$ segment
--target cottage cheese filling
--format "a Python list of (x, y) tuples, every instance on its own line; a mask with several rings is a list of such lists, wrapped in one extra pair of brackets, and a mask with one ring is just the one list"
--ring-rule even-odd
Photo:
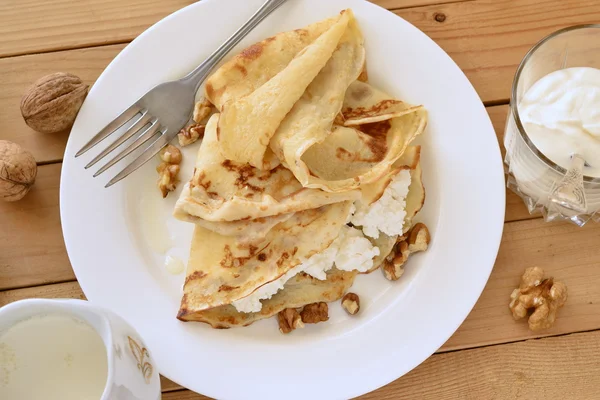
[(352, 207), (348, 219), (353, 225), (361, 227), (362, 230), (347, 225), (343, 226), (337, 239), (327, 248), (321, 252), (313, 255), (300, 264), (293, 268), (276, 280), (262, 286), (250, 295), (231, 303), (238, 311), (248, 313), (261, 311), (262, 305), (261, 300), (269, 299), (284, 287), (285, 283), (299, 273), (304, 272), (319, 280), (325, 280), (327, 271), (335, 266), (338, 270), (365, 272), (373, 267), (373, 258), (381, 253), (379, 248), (373, 245), (364, 235), (377, 239), (381, 231), (390, 236), (401, 235), (405, 217), (406, 198), (411, 181), (410, 172), (402, 169), (396, 176), (385, 190), (381, 198), (367, 207)]
[(238, 311), (247, 313), (260, 311), (262, 307), (261, 300), (269, 299), (284, 287), (285, 283), (300, 272), (304, 272), (320, 280), (326, 280), (326, 272), (335, 266), (340, 270), (365, 272), (373, 266), (373, 258), (379, 254), (379, 248), (373, 246), (360, 230), (349, 226), (343, 226), (337, 239), (327, 248), (321, 252), (314, 255), (290, 270), (278, 279), (262, 286), (250, 295), (231, 303)]
[(401, 170), (394, 178), (385, 190), (382, 197), (367, 207), (359, 207), (350, 220), (353, 225), (362, 227), (364, 234), (372, 238), (377, 239), (381, 232), (389, 236), (401, 235), (403, 232), (403, 226), (406, 215), (406, 199), (411, 181), (410, 171), (406, 170)]

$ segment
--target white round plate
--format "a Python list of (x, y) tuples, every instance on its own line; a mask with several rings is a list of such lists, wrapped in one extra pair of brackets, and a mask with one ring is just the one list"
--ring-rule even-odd
[[(365, 34), (370, 82), (409, 103), (426, 105), (430, 116), (429, 126), (420, 139), (427, 200), (419, 219), (429, 225), (433, 239), (428, 251), (413, 257), (401, 281), (389, 282), (378, 272), (357, 278), (353, 291), (361, 296), (361, 313), (349, 318), (337, 303), (331, 304), (331, 320), (283, 335), (279, 333), (275, 319), (264, 320), (244, 329), (214, 330), (205, 324), (180, 322), (176, 318), (185, 274), (171, 275), (164, 266), (165, 253), (186, 260), (192, 228), (191, 224), (175, 221), (170, 215), (177, 193), (163, 201), (155, 184), (157, 162), (150, 162), (132, 176), (107, 190), (103, 186), (123, 164), (96, 178), (84, 166), (100, 149), (75, 159), (73, 154), (111, 119), (156, 84), (182, 76), (212, 52), (257, 9), (264, 0), (204, 0), (172, 14), (143, 33), (117, 56), (93, 86), (73, 127), (64, 158), (61, 183), (61, 218), (68, 255), (87, 298), (120, 314), (140, 331), (162, 374), (185, 387), (212, 397), (232, 399), (262, 398), (313, 399), (351, 398), (381, 387), (411, 370), (438, 349), (462, 323), (484, 288), (497, 254), (503, 225), (505, 194), (501, 157), (494, 131), (479, 97), (459, 68), (433, 41), (406, 21), (379, 7), (362, 0), (291, 0), (264, 21), (236, 50), (281, 31), (299, 28), (333, 15), (348, 7), (353, 9)], [(197, 145), (185, 149), (184, 179), (190, 177)]]

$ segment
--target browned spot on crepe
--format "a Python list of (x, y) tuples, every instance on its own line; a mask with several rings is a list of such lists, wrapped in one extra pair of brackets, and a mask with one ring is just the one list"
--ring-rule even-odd
[(277, 263), (278, 267), (282, 267), (281, 266), (285, 261), (286, 260), (290, 257), (289, 253), (285, 252), (283, 252), (279, 258), (276, 263)]
[(204, 172), (200, 172), (197, 176), (196, 181), (196, 186), (200, 186), (207, 190), (210, 188), (211, 182), (210, 180), (204, 180), (206, 179), (206, 175)]
[(236, 289), (240, 287), (239, 286), (231, 287), (233, 286), (225, 285), (221, 285), (218, 290), (219, 292), (224, 291), (231, 291)]
[(238, 64), (235, 64), (234, 68), (238, 70), (243, 76), (247, 76), (248, 72), (246, 68), (242, 65)]
[(367, 137), (361, 136), (361, 138), (369, 148), (372, 154), (372, 157), (361, 159), (361, 161), (372, 162), (378, 162), (384, 159), (387, 152), (387, 138), (388, 132), (391, 128), (391, 123), (388, 119), (384, 121), (361, 125), (359, 129), (361, 131), (367, 135)]
[(202, 271), (196, 271), (186, 277), (184, 284), (185, 285), (194, 280), (199, 280), (203, 278), (208, 275), (204, 272)]
[(255, 44), (245, 49), (239, 54), (239, 58), (243, 60), (247, 60), (251, 61), (256, 59), (262, 54), (264, 45), (276, 39), (274, 37), (270, 37), (261, 42)]
[[(355, 109), (350, 108), (342, 109), (343, 117), (347, 120), (370, 117), (373, 116), (381, 115), (383, 110), (389, 109), (392, 106), (398, 104), (403, 104), (402, 101), (392, 99), (388, 99), (379, 102), (372, 107), (368, 108), (362, 107), (353, 108)], [(358, 101), (359, 101), (370, 93), (365, 87), (360, 90), (358, 90), (352, 93), (352, 97)]]
[(215, 90), (213, 85), (209, 82), (207, 82), (205, 87), (205, 91), (206, 93), (208, 98), (213, 99), (214, 99), (224, 93), (224, 92), (226, 88), (225, 86), (218, 88), (220, 89)]
[(229, 245), (226, 245), (224, 249), (225, 254), (223, 259), (220, 261), (220, 265), (224, 268), (237, 268), (244, 265), (252, 256), (246, 257), (235, 257), (233, 254)]
[(235, 184), (239, 189), (248, 189), (255, 192), (260, 193), (264, 192), (265, 189), (254, 185), (249, 183), (249, 179), (255, 176), (257, 170), (253, 167), (247, 164), (242, 165), (235, 163), (230, 160), (224, 160), (221, 165), (229, 171), (233, 172), (237, 172), (238, 176), (236, 179)]
[(352, 153), (345, 149), (341, 147), (340, 147), (336, 149), (336, 157), (341, 160), (347, 161), (351, 161), (355, 158)]

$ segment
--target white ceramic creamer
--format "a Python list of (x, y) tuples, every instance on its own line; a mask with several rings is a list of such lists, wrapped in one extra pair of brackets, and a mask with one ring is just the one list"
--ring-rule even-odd
[(160, 398), (160, 379), (155, 363), (140, 336), (130, 325), (114, 313), (80, 300), (53, 300), (31, 299), (12, 303), (0, 309), (0, 400), (99, 400), (155, 400)]

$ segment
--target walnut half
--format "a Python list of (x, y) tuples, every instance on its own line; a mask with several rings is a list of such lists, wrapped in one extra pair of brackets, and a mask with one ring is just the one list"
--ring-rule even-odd
[(280, 332), (286, 334), (296, 329), (305, 327), (300, 315), (296, 309), (292, 308), (288, 308), (278, 312), (277, 316), (279, 327)]
[(515, 320), (518, 320), (527, 316), (531, 310), (533, 310), (528, 321), (529, 327), (532, 331), (536, 331), (550, 328), (554, 324), (558, 309), (564, 305), (567, 299), (567, 288), (565, 284), (558, 281), (554, 281), (552, 277), (544, 279), (544, 272), (542, 268), (538, 267), (532, 267), (526, 269), (521, 279), (520, 286), (511, 293), (509, 307)]
[(360, 309), (360, 301), (359, 296), (354, 293), (348, 293), (345, 294), (341, 301), (343, 309), (351, 315), (354, 315), (358, 313)]
[(312, 324), (326, 321), (329, 319), (328, 314), (328, 307), (327, 303), (323, 302), (319, 302), (306, 305), (300, 314), (303, 322)]
[(403, 267), (410, 255), (417, 252), (426, 251), (431, 240), (429, 231), (425, 224), (421, 223), (417, 223), (403, 236), (399, 237), (391, 252), (386, 258), (383, 263), (382, 270), (386, 279), (393, 281), (398, 280), (402, 275), (404, 271)]

